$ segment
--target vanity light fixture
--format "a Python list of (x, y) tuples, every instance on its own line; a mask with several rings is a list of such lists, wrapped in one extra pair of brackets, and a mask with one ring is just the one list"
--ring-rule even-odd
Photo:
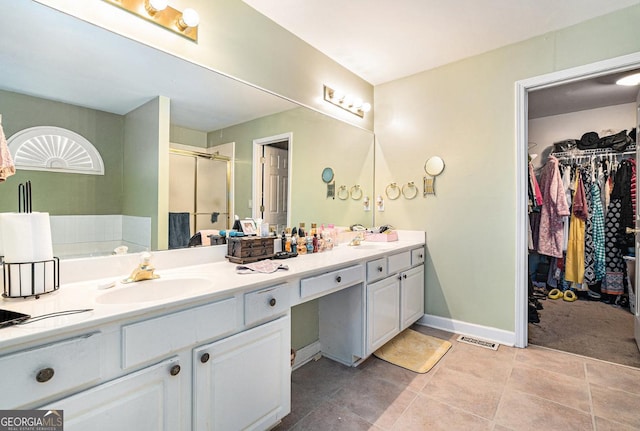
[(371, 109), (371, 104), (363, 101), (363, 100), (352, 95), (344, 93), (341, 90), (333, 89), (326, 85), (324, 85), (324, 100), (363, 118), (365, 113), (369, 112)]
[(635, 86), (640, 85), (640, 73), (636, 73), (634, 74), (628, 75), (616, 81), (617, 86), (618, 85), (627, 86)]
[(194, 9), (187, 8), (182, 12), (168, 5), (168, 0), (103, 0), (146, 20), (154, 23), (189, 39), (197, 42), (198, 35), (199, 15)]

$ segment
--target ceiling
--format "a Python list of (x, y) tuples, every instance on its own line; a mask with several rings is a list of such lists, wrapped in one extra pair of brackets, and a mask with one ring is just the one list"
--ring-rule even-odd
[[(397, 79), (569, 26), (599, 16), (640, 3), (640, 0), (482, 0), (399, 0), (391, 1), (369, 0), (242, 0), (357, 75), (374, 85)], [(529, 96), (529, 118), (535, 118), (632, 102), (636, 100), (638, 88), (615, 86), (617, 76), (605, 76), (531, 92)]]
[(377, 85), (514, 43), (640, 3), (640, 0), (438, 0), (303, 0), (243, 0), (249, 5), (371, 84)]

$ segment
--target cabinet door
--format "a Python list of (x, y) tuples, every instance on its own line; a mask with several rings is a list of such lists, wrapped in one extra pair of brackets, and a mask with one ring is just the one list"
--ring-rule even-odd
[(375, 283), (369, 284), (367, 288), (367, 353), (371, 353), (383, 345), (400, 332), (400, 295), (399, 290), (400, 286), (398, 274)]
[(420, 266), (401, 273), (401, 311), (400, 315), (401, 321), (401, 330), (405, 329), (423, 316), (424, 312), (424, 271), (422, 266)]
[(232, 431), (250, 429), (268, 429), (290, 412), (290, 319), (288, 315), (220, 341), (194, 349), (194, 386), (193, 417), (195, 430)]
[(170, 359), (131, 374), (100, 385), (42, 407), (41, 409), (64, 411), (64, 431), (100, 431), (104, 430), (135, 431), (143, 430), (156, 431), (173, 431), (181, 429), (180, 419), (182, 415), (180, 389), (181, 372), (174, 375), (179, 369), (173, 368), (178, 365), (177, 360)]

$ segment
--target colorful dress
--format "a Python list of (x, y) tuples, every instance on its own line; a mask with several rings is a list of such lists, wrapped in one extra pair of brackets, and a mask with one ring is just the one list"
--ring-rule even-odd
[(544, 167), (541, 174), (540, 185), (543, 199), (543, 203), (541, 208), (537, 251), (542, 254), (554, 257), (563, 257), (563, 217), (571, 215), (569, 209), (559, 169), (559, 163), (557, 158), (551, 155)]

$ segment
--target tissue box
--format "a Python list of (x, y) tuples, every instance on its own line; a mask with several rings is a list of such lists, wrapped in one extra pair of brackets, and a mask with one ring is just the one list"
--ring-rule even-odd
[(227, 240), (228, 249), (226, 258), (227, 257), (230, 262), (242, 264), (249, 263), (271, 258), (275, 256), (274, 245), (275, 237), (229, 237)]
[(392, 231), (389, 233), (369, 233), (365, 234), (365, 241), (378, 242), (387, 242), (398, 241), (398, 235), (396, 231)]

